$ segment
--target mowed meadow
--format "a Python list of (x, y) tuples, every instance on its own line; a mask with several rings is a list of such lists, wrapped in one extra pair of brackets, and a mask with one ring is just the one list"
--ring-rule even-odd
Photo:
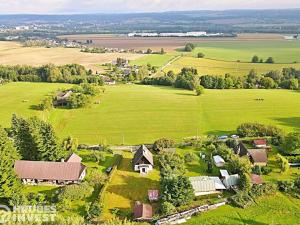
[[(282, 70), (282, 68), (287, 68), (292, 67), (300, 69), (300, 41), (288, 41), (284, 40), (278, 41), (271, 40), (267, 41), (229, 41), (209, 42), (209, 41), (196, 44), (196, 48), (190, 53), (182, 52), (182, 56), (163, 69), (166, 71), (172, 70), (177, 73), (184, 67), (192, 67), (197, 68), (199, 75), (225, 75), (226, 73), (239, 76), (246, 75), (251, 69), (255, 69), (259, 73), (266, 73), (272, 70)], [(257, 63), (251, 63), (251, 58), (256, 55), (265, 61), (268, 57), (273, 57), (275, 61), (275, 64)], [(201, 53), (205, 54), (205, 58), (197, 58), (198, 53)]]
[[(48, 113), (36, 110), (36, 105), (46, 96), (59, 88), (70, 86), (63, 84), (29, 83), (10, 83), (0, 87), (0, 125), (8, 127), (12, 113), (16, 113), (21, 116), (30, 116), (35, 115), (51, 122), (57, 131), (60, 138), (70, 135), (79, 139), (80, 143), (96, 144), (105, 139), (110, 144), (131, 144), (150, 143), (161, 137), (169, 137), (180, 141), (184, 137), (199, 134), (221, 134), (234, 133), (235, 128), (242, 122), (258, 122), (268, 124), (276, 124), (288, 131), (299, 130), (300, 124), (300, 92), (285, 90), (207, 90), (203, 96), (195, 96), (194, 92), (173, 88), (136, 85), (122, 85), (106, 87), (106, 92), (95, 98), (101, 104), (92, 104), (88, 108), (80, 109), (55, 109)], [(265, 101), (255, 101), (260, 97)]]

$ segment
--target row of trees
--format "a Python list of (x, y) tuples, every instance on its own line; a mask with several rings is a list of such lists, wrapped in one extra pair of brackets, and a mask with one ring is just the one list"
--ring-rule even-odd
[(0, 66), (0, 78), (5, 80), (16, 81), (41, 82), (62, 83), (73, 83), (77, 84), (85, 82), (92, 83), (103, 84), (102, 79), (98, 76), (93, 76), (91, 70), (86, 70), (84, 66), (77, 64), (70, 64), (61, 66), (57, 66), (52, 64), (47, 64), (49, 65), (44, 65), (39, 67), (27, 66), (23, 65), (11, 66)]
[(251, 61), (253, 63), (265, 63), (263, 62), (267, 63), (271, 63), (271, 64), (276, 62), (274, 60), (273, 57), (268, 57), (265, 61), (261, 58), (260, 58), (256, 55), (254, 55)]
[(280, 87), (280, 88), (289, 89), (295, 90), (299, 88), (300, 71), (298, 71), (293, 68), (286, 68), (281, 71), (271, 71), (263, 75), (258, 74), (255, 70), (251, 70), (247, 76), (237, 77), (226, 74), (225, 77), (220, 76), (206, 75), (201, 77), (200, 84), (204, 87), (208, 89), (233, 89), (233, 88), (237, 89), (244, 88), (248, 89), (257, 88), (272, 89)]

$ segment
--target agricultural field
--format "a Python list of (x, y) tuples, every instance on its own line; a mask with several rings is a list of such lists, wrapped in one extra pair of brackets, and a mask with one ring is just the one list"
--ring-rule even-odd
[[(282, 70), (282, 68), (286, 68), (293, 67), (299, 69), (300, 67), (300, 41), (270, 40), (243, 40), (239, 39), (234, 41), (204, 41), (196, 43), (196, 47), (191, 53), (181, 52), (181, 48), (177, 49), (178, 53), (181, 57), (169, 64), (160, 58), (163, 56), (152, 55), (145, 56), (140, 59), (132, 61), (132, 64), (143, 65), (143, 64), (152, 63), (158, 66), (167, 65), (162, 69), (166, 72), (173, 70), (176, 74), (184, 67), (192, 67), (197, 68), (199, 75), (225, 75), (226, 73), (239, 76), (242, 75), (247, 75), (251, 69), (255, 69), (259, 73), (265, 73), (274, 70)], [(274, 58), (275, 62), (274, 64), (259, 63), (255, 64), (250, 62), (254, 54), (265, 60), (270, 56)], [(199, 52), (204, 53), (206, 57), (200, 59), (196, 57)]]
[(255, 69), (259, 73), (264, 73), (268, 72), (272, 70), (281, 70), (284, 68), (294, 67), (295, 68), (300, 69), (300, 63), (292, 64), (264, 64), (266, 63), (261, 64), (259, 63), (255, 64), (251, 63), (235, 62), (223, 61), (203, 58), (201, 59), (194, 57), (187, 56), (183, 56), (178, 59), (163, 69), (166, 72), (172, 70), (176, 73), (179, 73), (183, 67), (192, 67), (197, 69), (199, 75), (224, 75), (227, 73), (232, 75), (239, 76), (247, 75), (251, 69)]
[[(299, 131), (300, 123), (300, 96), (298, 91), (280, 90), (207, 90), (203, 96), (195, 96), (194, 92), (190, 91), (165, 87), (134, 85), (122, 85), (106, 87), (106, 91), (94, 100), (100, 100), (100, 104), (91, 104), (89, 108), (79, 109), (55, 109), (48, 113), (44, 113), (35, 109), (37, 104), (48, 94), (60, 88), (70, 86), (65, 84), (27, 83), (10, 83), (0, 87), (0, 100), (1, 104), (0, 113), (0, 125), (8, 127), (12, 113), (16, 113), (21, 116), (30, 116), (35, 115), (51, 122), (55, 127), (60, 138), (70, 135), (79, 139), (79, 143), (97, 144), (104, 140), (109, 144), (130, 144), (151, 143), (155, 140), (162, 137), (168, 137), (179, 141), (184, 137), (200, 134), (223, 134), (234, 133), (237, 126), (244, 122), (257, 122), (278, 125), (288, 131)], [(257, 98), (263, 98), (265, 101), (256, 101)]]
[(47, 64), (52, 63), (58, 65), (62, 65), (75, 63), (80, 64), (84, 66), (89, 69), (96, 70), (100, 69), (96, 65), (107, 63), (109, 63), (119, 57), (131, 60), (137, 59), (144, 55), (137, 54), (125, 53), (108, 53), (102, 54), (86, 53), (80, 52), (80, 49), (76, 48), (53, 48), (31, 47), (24, 47), (20, 44), (15, 42), (0, 42), (0, 64), (7, 65), (15, 65), (19, 64), (26, 65), (38, 66)]
[(130, 64), (133, 65), (141, 66), (144, 65), (151, 64), (152, 66), (161, 67), (165, 66), (168, 62), (177, 57), (177, 56), (181, 54), (177, 52), (171, 52), (163, 55), (157, 54), (153, 54), (144, 56), (136, 60), (131, 61)]

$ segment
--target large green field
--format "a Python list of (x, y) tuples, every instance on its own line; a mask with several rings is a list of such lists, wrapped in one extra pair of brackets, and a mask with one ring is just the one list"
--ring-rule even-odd
[[(199, 75), (224, 75), (227, 73), (233, 75), (247, 75), (251, 69), (255, 69), (259, 73), (265, 73), (274, 70), (281, 70), (284, 68), (294, 67), (300, 70), (300, 41), (271, 41), (220, 41), (219, 42), (207, 41), (197, 44), (195, 49), (191, 53), (177, 51), (177, 53), (169, 53), (165, 55), (148, 55), (136, 60), (132, 61), (132, 64), (139, 65), (145, 65), (148, 63), (161, 67), (166, 64), (170, 60), (172, 55), (178, 55), (182, 54), (182, 57), (163, 68), (165, 72), (172, 70), (177, 73), (184, 67), (192, 67), (197, 68)], [(274, 58), (275, 62), (274, 64), (259, 63), (251, 63), (251, 58), (256, 55), (265, 60), (270, 56)], [(196, 58), (199, 52), (205, 53), (205, 58), (201, 59)]]
[[(0, 124), (8, 127), (12, 113), (24, 116), (35, 115), (50, 121), (55, 127), (60, 137), (71, 135), (78, 138), (80, 143), (87, 143), (96, 144), (105, 139), (110, 144), (125, 144), (151, 143), (156, 139), (162, 137), (168, 137), (180, 140), (184, 137), (198, 134), (222, 134), (233, 132), (240, 123), (253, 121), (269, 124), (276, 124), (288, 131), (299, 130), (300, 124), (300, 93), (296, 91), (280, 90), (207, 90), (203, 96), (195, 96), (193, 92), (185, 90), (163, 87), (135, 85), (125, 85), (106, 87), (106, 92), (96, 99), (101, 99), (101, 104), (92, 104), (89, 108), (72, 110), (64, 109), (55, 109), (48, 113), (35, 110), (35, 106), (50, 92), (67, 85), (57, 84), (33, 83), (11, 83), (0, 87), (0, 100), (1, 104), (0, 113)], [(265, 101), (255, 101), (256, 98), (263, 98)]]
[(251, 62), (252, 56), (256, 55), (265, 60), (269, 57), (273, 57), (276, 63), (289, 63), (300, 62), (300, 41), (276, 41), (235, 41), (213, 42), (206, 42), (198, 43), (196, 48), (190, 55), (196, 56), (198, 52), (204, 53), (206, 58), (213, 59), (228, 61), (235, 61), (239, 60), (242, 62)]

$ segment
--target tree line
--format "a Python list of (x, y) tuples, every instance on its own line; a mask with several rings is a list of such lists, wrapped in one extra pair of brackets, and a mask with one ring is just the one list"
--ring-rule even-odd
[(59, 66), (52, 64), (48, 64), (43, 66), (35, 67), (26, 65), (6, 66), (0, 66), (0, 79), (17, 82), (17, 81), (36, 82), (64, 83), (69, 83), (78, 84), (86, 82), (91, 83), (103, 84), (103, 80), (98, 76), (94, 76), (92, 70), (86, 70), (84, 66), (77, 64), (70, 64)]
[(256, 88), (267, 89), (274, 89), (279, 88), (295, 90), (299, 89), (300, 74), (300, 70), (296, 70), (295, 68), (285, 68), (280, 71), (271, 71), (265, 74), (258, 74), (255, 70), (251, 70), (246, 76), (234, 76), (227, 74), (224, 76), (210, 75), (206, 75), (199, 77), (196, 69), (192, 68), (183, 68), (179, 74), (175, 76), (174, 72), (170, 71), (166, 74), (160, 77), (145, 77), (141, 82), (141, 84), (148, 85), (154, 85), (173, 86), (177, 88), (182, 88), (190, 90), (194, 90), (200, 85), (207, 89), (252, 89)]

